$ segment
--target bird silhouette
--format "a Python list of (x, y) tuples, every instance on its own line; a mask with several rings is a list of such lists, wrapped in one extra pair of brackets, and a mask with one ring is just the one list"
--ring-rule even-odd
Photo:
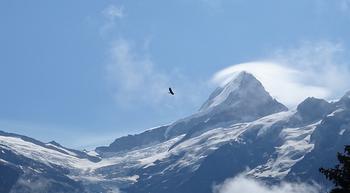
[(175, 94), (169, 86), (169, 94), (174, 95)]

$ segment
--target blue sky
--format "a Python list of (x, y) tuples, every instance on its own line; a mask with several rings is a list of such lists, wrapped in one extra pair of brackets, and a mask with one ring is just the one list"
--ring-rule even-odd
[[(241, 69), (252, 71), (272, 95), (292, 108), (305, 97), (310, 95), (335, 100), (349, 89), (350, 0), (296, 0), (290, 1), (270, 0), (266, 1), (238, 0), (183, 0), (173, 1), (155, 0), (143, 1), (139, 0), (101, 1), (51, 1), (39, 0), (29, 1), (5, 0), (0, 2), (0, 130), (24, 134), (45, 141), (55, 140), (70, 147), (83, 148), (108, 143), (118, 136), (142, 131), (148, 128), (169, 123), (196, 111), (205, 100), (210, 92), (233, 72)], [(167, 95), (167, 86), (172, 86), (177, 94), (174, 98)], [(286, 94), (290, 89), (292, 94)]]

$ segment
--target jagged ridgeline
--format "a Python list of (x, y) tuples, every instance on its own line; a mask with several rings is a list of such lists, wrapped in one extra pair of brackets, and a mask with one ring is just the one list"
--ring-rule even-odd
[(93, 151), (79, 151), (66, 148), (55, 142), (45, 143), (24, 136), (2, 132), (0, 134), (0, 192), (106, 192), (120, 191), (128, 193), (148, 192), (153, 193), (191, 193), (195, 192), (211, 193), (213, 184), (220, 184), (226, 179), (242, 173), (272, 184), (284, 181), (302, 181), (308, 183), (316, 182), (328, 189), (331, 185), (318, 171), (319, 167), (332, 168), (336, 162), (336, 152), (342, 151), (345, 144), (350, 144), (350, 91), (338, 101), (328, 102), (322, 99), (307, 98), (294, 109), (289, 110), (282, 104), (274, 99), (254, 76), (245, 72), (240, 72), (225, 85), (216, 89), (197, 112), (174, 123), (147, 130), (139, 134), (125, 136), (117, 139), (108, 146), (98, 147)]

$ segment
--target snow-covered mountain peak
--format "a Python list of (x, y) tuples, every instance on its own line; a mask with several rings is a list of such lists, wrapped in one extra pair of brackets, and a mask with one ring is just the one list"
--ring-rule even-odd
[[(119, 187), (122, 192), (133, 193), (143, 192), (162, 193), (192, 192), (213, 193), (213, 183), (219, 184), (228, 178), (243, 174), (261, 180), (267, 184), (274, 184), (283, 181), (299, 181), (326, 184), (318, 172), (320, 167), (332, 167), (334, 163), (336, 153), (342, 150), (345, 144), (350, 144), (350, 91), (338, 101), (331, 102), (311, 97), (306, 99), (295, 109), (287, 111), (283, 105), (272, 98), (257, 79), (249, 73), (243, 72), (237, 75), (224, 86), (217, 89), (208, 99), (206, 109), (171, 124), (158, 127), (147, 130), (143, 133), (121, 137), (108, 146), (96, 148), (96, 151), (80, 151), (64, 147), (54, 141), (44, 143), (29, 137), (0, 131), (0, 192), (65, 192), (69, 193), (84, 192), (88, 193), (103, 192), (115, 192)], [(37, 184), (42, 184), (42, 189), (38, 189)]]
[(212, 109), (216, 109), (221, 106), (229, 107), (234, 106), (243, 101), (254, 101), (254, 103), (264, 103), (267, 101), (272, 100), (272, 98), (269, 94), (264, 88), (262, 84), (251, 74), (245, 71), (236, 74), (227, 84), (222, 87), (217, 88), (209, 97), (209, 99), (204, 103), (200, 109), (200, 111), (207, 111)]
[(240, 72), (233, 77), (227, 84), (222, 87), (217, 88), (209, 97), (207, 101), (202, 106), (199, 111), (193, 115), (175, 122), (166, 129), (165, 136), (169, 139), (183, 134), (187, 135), (182, 139), (185, 140), (202, 132), (221, 124), (231, 124), (241, 122), (246, 122), (253, 121), (265, 116), (279, 112), (289, 110), (284, 105), (272, 98), (262, 85), (252, 74), (245, 72)]

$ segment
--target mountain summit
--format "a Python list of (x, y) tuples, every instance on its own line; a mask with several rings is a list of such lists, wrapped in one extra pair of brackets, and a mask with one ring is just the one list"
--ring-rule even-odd
[(217, 88), (209, 97), (207, 101), (205, 102), (197, 113), (191, 116), (176, 122), (168, 128), (166, 134), (168, 138), (174, 137), (184, 133), (192, 133), (204, 130), (208, 127), (212, 127), (219, 124), (228, 123), (246, 122), (255, 120), (264, 116), (279, 112), (289, 110), (284, 105), (272, 98), (262, 85), (252, 74), (242, 71), (232, 78), (232, 80), (222, 87)]
[(223, 126), (240, 122), (247, 122), (255, 120), (264, 116), (287, 110), (287, 107), (272, 98), (262, 85), (252, 74), (243, 71), (236, 74), (227, 84), (222, 87), (218, 87), (209, 97), (207, 101), (202, 106), (199, 111), (190, 116), (177, 121), (170, 125), (167, 125), (152, 129), (139, 134), (125, 136), (117, 139), (107, 147), (99, 147), (95, 150), (101, 154), (121, 152), (151, 144), (155, 141), (162, 142), (180, 135), (185, 134), (187, 135), (177, 142), (173, 147), (191, 137), (192, 136), (219, 126)]
[(242, 72), (234, 76), (230, 82), (214, 91), (198, 112), (174, 123), (150, 129), (142, 133), (120, 137), (108, 146), (98, 148), (94, 151), (80, 151), (66, 148), (55, 142), (44, 143), (25, 136), (0, 131), (0, 192), (10, 193), (33, 192), (37, 193), (56, 192), (77, 193), (117, 192), (134, 193), (144, 192), (159, 193), (196, 193), (213, 193), (213, 184), (220, 184), (231, 178), (242, 175), (263, 181), (264, 184), (274, 184), (282, 182), (302, 182), (321, 185), (324, 193), (330, 186), (317, 170), (321, 167), (331, 168), (335, 162), (334, 155), (343, 149), (345, 144), (350, 144), (350, 91), (338, 101), (331, 102), (311, 97), (306, 99), (295, 109), (287, 111), (286, 107), (272, 98), (257, 79), (249, 73)]
[(204, 103), (200, 109), (200, 111), (231, 109), (237, 106), (245, 105), (245, 108), (255, 108), (261, 105), (264, 105), (268, 103), (271, 103), (277, 111), (286, 110), (288, 109), (285, 106), (274, 100), (264, 88), (262, 84), (251, 74), (247, 72), (243, 71), (232, 78), (225, 86), (217, 88), (209, 97), (209, 99)]

